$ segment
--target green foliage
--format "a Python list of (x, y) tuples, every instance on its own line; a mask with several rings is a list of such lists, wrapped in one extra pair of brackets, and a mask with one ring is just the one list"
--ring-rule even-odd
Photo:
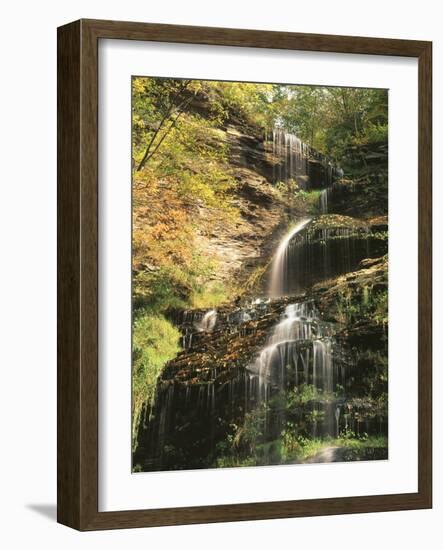
[(200, 309), (207, 308), (213, 308), (225, 303), (229, 300), (229, 296), (226, 285), (220, 282), (213, 281), (199, 287), (192, 292), (190, 299), (191, 307)]
[(191, 307), (214, 307), (226, 301), (226, 290), (224, 286), (209, 281), (216, 271), (217, 265), (213, 260), (206, 258), (196, 250), (193, 250), (189, 263), (184, 264), (169, 262), (157, 269), (149, 271), (143, 268), (133, 274), (133, 307), (135, 311), (141, 308), (147, 308), (154, 313), (166, 313), (174, 309), (183, 309)]
[(388, 127), (388, 95), (386, 90), (372, 89), (342, 88), (302, 86), (286, 86), (274, 97), (280, 109), (276, 120), (286, 129), (296, 134), (305, 142), (339, 162), (348, 174), (351, 167), (347, 160), (352, 161), (355, 146), (362, 146), (381, 143), (387, 143)]
[(276, 114), (273, 109), (273, 93), (275, 86), (271, 84), (260, 84), (236, 82), (215, 82), (206, 84), (214, 87), (215, 94), (223, 106), (226, 117), (241, 117), (244, 122), (265, 127), (272, 127)]
[(298, 135), (304, 142), (309, 143), (312, 147), (321, 149), (325, 131), (325, 116), (327, 113), (326, 102), (329, 97), (329, 89), (321, 87), (298, 86), (296, 87), (288, 87), (288, 99), (286, 108), (282, 114), (282, 119), (284, 126)]
[(300, 188), (295, 180), (290, 180), (286, 182), (281, 181), (275, 182), (275, 188), (279, 193), (281, 200), (289, 203), (295, 212), (296, 211), (302, 212), (305, 214), (319, 214), (319, 202), (321, 190), (314, 189), (307, 191)]
[(332, 402), (337, 398), (337, 394), (333, 392), (328, 392), (311, 384), (304, 384), (295, 387), (292, 391), (288, 393), (286, 406), (289, 410), (300, 407), (303, 407), (309, 403), (314, 401), (318, 403), (327, 403)]
[(248, 455), (235, 454), (225, 445), (219, 445), (218, 450), (221, 456), (216, 460), (216, 467), (233, 467), (256, 466), (271, 464), (286, 464), (301, 463), (309, 461), (315, 462), (315, 457), (324, 450), (330, 448), (339, 448), (341, 460), (348, 461), (379, 459), (387, 458), (388, 439), (384, 436), (369, 436), (365, 433), (358, 435), (349, 430), (336, 438), (328, 437), (323, 439), (307, 437), (296, 433), (293, 426), (289, 425), (282, 432), (280, 439), (258, 444), (254, 448), (252, 453)]
[(147, 78), (135, 77), (132, 83), (132, 89), (133, 93), (132, 104), (133, 153), (137, 162), (137, 170), (141, 170), (158, 152), (160, 148), (164, 146), (164, 141), (178, 126), (181, 118), (189, 106), (193, 98), (199, 93), (201, 86), (200, 81), (154, 78)]
[(350, 323), (361, 318), (372, 319), (378, 324), (383, 325), (387, 325), (388, 321), (388, 292), (385, 288), (384, 290), (375, 289), (371, 286), (364, 286), (359, 292), (351, 288), (341, 291), (337, 294), (336, 305), (338, 313), (338, 318), (343, 322)]
[[(212, 102), (207, 114), (203, 116), (192, 110), (193, 101), (205, 94), (211, 84), (205, 82), (155, 78), (134, 78), (133, 83), (133, 159), (137, 173), (146, 167), (150, 169), (149, 180), (161, 178), (165, 184), (173, 185), (178, 195), (185, 200), (197, 199), (210, 207), (235, 212), (231, 204), (230, 193), (236, 185), (227, 163), (228, 147), (221, 137), (218, 127), (221, 121), (219, 114), (220, 108), (215, 108)], [(137, 176), (134, 187), (147, 192), (146, 177)], [(144, 193), (140, 192), (138, 196), (139, 201), (143, 200)]]
[(316, 438), (312, 439), (301, 435), (297, 435), (290, 427), (285, 429), (282, 434), (283, 438), (283, 457), (284, 462), (302, 462), (316, 454), (323, 448), (331, 444), (331, 439), (329, 438), (325, 440)]
[[(305, 462), (328, 447), (340, 448), (339, 456), (346, 460), (353, 460), (377, 458), (384, 458), (387, 452), (387, 438), (383, 436), (368, 436), (366, 432), (356, 433), (349, 429), (344, 430), (336, 437), (312, 437), (312, 426), (323, 421), (325, 414), (324, 406), (339, 402), (348, 424), (354, 422), (357, 427), (359, 422), (387, 416), (387, 394), (379, 389), (376, 397), (366, 396), (344, 400), (343, 388), (338, 386), (335, 392), (328, 392), (309, 384), (304, 384), (290, 391), (280, 393), (246, 414), (243, 423), (231, 425), (231, 431), (226, 440), (218, 444), (215, 463), (216, 467), (245, 466)], [(277, 439), (267, 439), (265, 426), (277, 417), (284, 419), (280, 435)]]
[(314, 214), (318, 213), (319, 209), (319, 200), (321, 192), (320, 190), (314, 190), (308, 191), (300, 190), (294, 195), (293, 205), (295, 209), (304, 212)]
[(163, 316), (154, 316), (148, 313), (139, 312), (134, 322), (133, 329), (132, 388), (132, 433), (134, 446), (143, 407), (149, 408), (153, 398), (157, 379), (165, 363), (176, 355), (180, 348), (178, 343), (180, 335), (179, 331)]
[(375, 123), (369, 122), (363, 129), (360, 135), (355, 137), (354, 142), (356, 144), (360, 144), (362, 145), (374, 143), (388, 143), (388, 127), (387, 122), (383, 123)]
[(244, 455), (254, 455), (259, 445), (260, 445), (263, 434), (265, 420), (268, 407), (264, 402), (254, 410), (246, 414), (242, 425), (238, 426), (233, 425), (234, 431), (233, 435), (228, 439), (232, 442), (233, 449), (239, 454)]
[(388, 291), (383, 291), (378, 293), (372, 297), (373, 315), (375, 320), (378, 324), (382, 324), (386, 325), (388, 322)]

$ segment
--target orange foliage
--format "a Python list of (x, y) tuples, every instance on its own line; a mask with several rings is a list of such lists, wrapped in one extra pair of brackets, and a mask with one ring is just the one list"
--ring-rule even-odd
[(193, 244), (195, 233), (193, 226), (193, 212), (177, 192), (177, 186), (173, 180), (168, 178), (158, 179), (147, 169), (142, 172), (135, 172), (133, 184), (133, 266), (134, 270), (139, 270), (152, 263), (155, 268), (168, 267), (175, 265), (181, 267), (189, 267), (193, 256)]

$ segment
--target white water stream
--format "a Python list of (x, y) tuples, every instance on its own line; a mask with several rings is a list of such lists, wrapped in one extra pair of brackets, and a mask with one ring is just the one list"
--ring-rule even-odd
[(288, 247), (292, 239), (310, 223), (311, 219), (304, 219), (299, 222), (284, 236), (279, 245), (272, 264), (269, 292), (270, 298), (277, 298), (282, 296), (286, 287), (285, 280), (287, 276), (287, 271), (285, 267), (287, 262)]

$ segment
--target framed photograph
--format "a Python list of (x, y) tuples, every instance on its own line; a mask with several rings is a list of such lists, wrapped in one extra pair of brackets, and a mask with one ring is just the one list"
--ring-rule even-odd
[(58, 28), (58, 522), (80, 530), (107, 529), (428, 508), (432, 507), (431, 328), (431, 155), (431, 42), (87, 20), (81, 20)]

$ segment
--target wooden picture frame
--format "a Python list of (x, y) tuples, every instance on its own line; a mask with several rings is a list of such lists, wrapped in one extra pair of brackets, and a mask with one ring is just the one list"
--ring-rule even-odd
[[(431, 320), (432, 276), (431, 220), (432, 120), (431, 100), (432, 46), (431, 42), (372, 38), (321, 35), (92, 20), (80, 20), (58, 28), (58, 522), (80, 530), (90, 530), (217, 522), (430, 508), (432, 504), (432, 428)], [(418, 451), (418, 493), (287, 501), (109, 512), (98, 512), (98, 205), (98, 43), (99, 39), (115, 39), (294, 50), (418, 58), (419, 74), (419, 166), (418, 171), (419, 193), (419, 264)]]

